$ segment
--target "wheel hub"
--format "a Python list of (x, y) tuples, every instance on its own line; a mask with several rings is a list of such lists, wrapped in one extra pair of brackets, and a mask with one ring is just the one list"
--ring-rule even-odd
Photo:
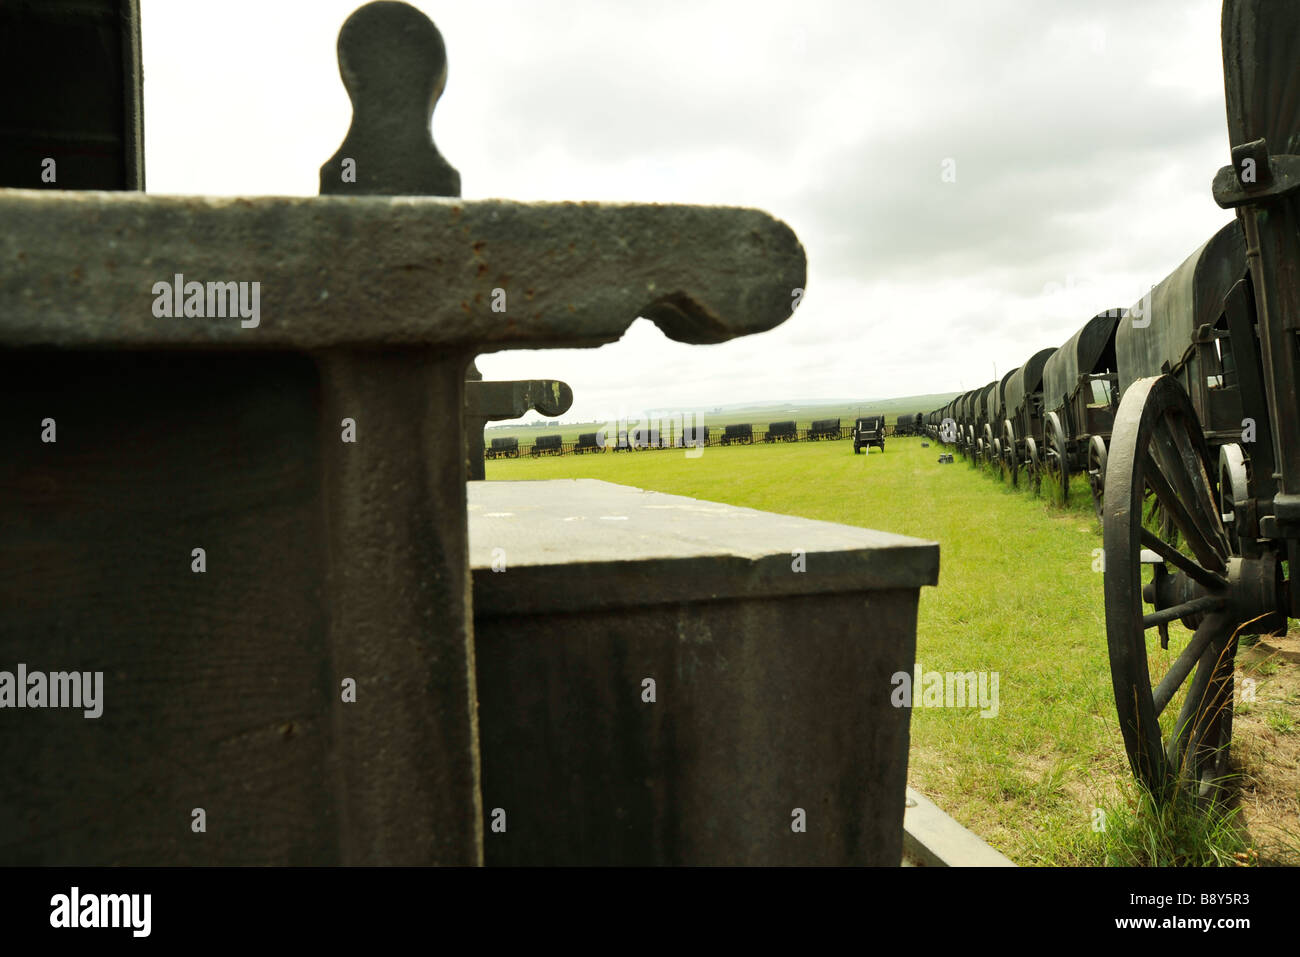
[[(1179, 619), (1186, 629), (1195, 630), (1210, 610), (1221, 611), (1230, 619), (1241, 623), (1255, 621), (1254, 631), (1266, 632), (1284, 627), (1288, 612), (1281, 564), (1277, 557), (1272, 555), (1261, 558), (1229, 557), (1226, 573), (1227, 587), (1215, 590), (1210, 589), (1183, 572), (1167, 573), (1162, 564), (1156, 564), (1153, 580), (1142, 587), (1142, 599), (1157, 611), (1209, 598), (1219, 598), (1223, 603), (1215, 610), (1208, 607)], [(1162, 633), (1163, 645), (1168, 638)]]

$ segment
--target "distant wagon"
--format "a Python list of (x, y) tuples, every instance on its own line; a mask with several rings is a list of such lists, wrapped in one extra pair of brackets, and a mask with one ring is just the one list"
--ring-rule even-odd
[(957, 439), (956, 418), (957, 405), (959, 397), (954, 397), (949, 403), (934, 413), (933, 434), (934, 438), (943, 444), (950, 446), (955, 444)]
[(544, 455), (560, 455), (562, 451), (562, 436), (558, 434), (550, 434), (537, 437), (530, 452), (533, 457)]
[[(943, 411), (940, 424), (940, 438), (949, 445), (956, 446), (960, 445), (960, 426), (959, 428), (961, 403), (964, 396), (959, 395), (953, 399)], [(945, 425), (944, 419), (948, 420)]]
[(975, 398), (980, 390), (970, 390), (956, 400), (954, 420), (956, 424), (956, 445), (959, 453), (965, 458), (971, 457), (974, 453), (973, 443), (975, 414), (974, 409)]
[[(1241, 442), (1244, 414), (1238, 367), (1252, 365), (1256, 357), (1243, 342), (1236, 343), (1239, 353), (1235, 353), (1224, 304), (1236, 283), (1249, 271), (1246, 242), (1241, 224), (1235, 221), (1224, 226), (1151, 293), (1150, 298), (1127, 313), (1116, 332), (1115, 353), (1119, 391), (1124, 392), (1139, 378), (1167, 373), (1177, 379), (1191, 401), (1208, 442), (1214, 448)], [(1283, 404), (1285, 397), (1278, 395), (1275, 401)]]
[(600, 433), (596, 432), (580, 434), (574, 449), (574, 454), (585, 454), (589, 452), (596, 452), (603, 451), (603, 446), (600, 440)]
[(839, 439), (841, 435), (840, 418), (817, 420), (812, 423), (808, 433), (808, 440)]
[(709, 444), (710, 436), (709, 427), (705, 425), (683, 426), (682, 430), (676, 441), (677, 447), (692, 448), (704, 448)]
[(663, 447), (660, 430), (649, 426), (638, 426), (629, 433), (630, 446), (635, 450), (655, 449)]
[(754, 440), (752, 424), (733, 424), (724, 426), (724, 433), (721, 440), (721, 445), (742, 444), (752, 444)]
[(1005, 453), (1002, 433), (1002, 425), (1006, 417), (1007, 401), (1006, 396), (1010, 380), (1019, 372), (1017, 368), (1009, 371), (999, 380), (995, 389), (988, 393), (988, 406), (986, 419), (983, 428), (984, 450), (983, 463), (992, 467), (1002, 468)]
[(912, 436), (923, 435), (925, 428), (925, 416), (920, 413), (899, 415), (896, 421), (894, 436)]
[(1056, 350), (1051, 347), (1037, 352), (1012, 374), (1005, 387), (1005, 406), (1001, 432), (1002, 469), (1004, 478), (1014, 486), (1018, 484), (1020, 467), (1025, 466), (1029, 485), (1038, 488), (1042, 461), (1037, 437), (1042, 435), (1043, 401), (1042, 383), (1044, 366)]
[(764, 441), (769, 442), (792, 442), (797, 441), (798, 437), (797, 423), (793, 420), (774, 422), (769, 424)]
[(854, 454), (859, 454), (864, 447), (868, 449), (872, 446), (878, 446), (883, 453), (885, 446), (885, 420), (883, 416), (868, 416), (856, 418), (854, 428)]
[(985, 436), (986, 427), (989, 423), (990, 409), (996, 409), (996, 396), (999, 386), (997, 379), (974, 392), (969, 409), (968, 439), (969, 461), (976, 466), (985, 460), (987, 452)]
[(1088, 475), (1095, 507), (1100, 518), (1108, 445), (1119, 398), (1116, 356), (1116, 334), (1122, 309), (1112, 309), (1095, 316), (1076, 332), (1045, 364), (1043, 372), (1044, 421), (1043, 425), (1044, 472), (1053, 487), (1058, 488), (1063, 501), (1068, 498), (1070, 472), (1083, 471)]
[(485, 452), (486, 457), (491, 459), (500, 458), (515, 458), (519, 456), (518, 438), (514, 437), (492, 438), (489, 448)]

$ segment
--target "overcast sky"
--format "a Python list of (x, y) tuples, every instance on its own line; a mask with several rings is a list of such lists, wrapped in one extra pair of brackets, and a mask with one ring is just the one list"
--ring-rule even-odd
[[(1231, 217), (1209, 195), (1213, 173), (1228, 162), (1217, 0), (962, 0), (958, 2), (643, 0), (415, 2), (439, 26), (449, 51), (449, 82), (434, 119), (434, 137), (470, 199), (605, 200), (753, 206), (784, 220), (798, 233), (810, 261), (807, 292), (795, 316), (773, 331), (718, 346), (689, 346), (668, 341), (649, 321), (637, 320), (622, 341), (594, 350), (517, 351), (483, 356), (478, 362), (486, 378), (562, 378), (576, 393), (568, 420), (776, 399), (862, 399), (974, 388), (1011, 369), (1040, 348), (1059, 345), (1097, 311), (1132, 304)], [(142, 0), (147, 186), (150, 192), (313, 196), (320, 166), (340, 145), (351, 115), (334, 54), (337, 32), (356, 0)]]

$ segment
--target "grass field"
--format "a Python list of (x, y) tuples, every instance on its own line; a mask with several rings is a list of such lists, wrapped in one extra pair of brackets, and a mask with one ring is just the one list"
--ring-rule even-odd
[[(671, 451), (488, 461), (488, 480), (591, 477), (627, 485), (937, 540), (941, 546), (940, 585), (921, 590), (917, 659), (926, 671), (998, 672), (1000, 709), (996, 718), (983, 718), (973, 709), (919, 708), (913, 711), (909, 783), (1020, 864), (1207, 863), (1250, 847), (1250, 833), (1189, 835), (1184, 821), (1169, 834), (1154, 834), (1131, 782), (1113, 705), (1103, 617), (1103, 575), (1093, 567), (1102, 540), (1083, 479), (1075, 477), (1070, 507), (1064, 509), (1006, 486), (990, 473), (980, 474), (959, 458), (952, 465), (938, 465), (938, 447), (921, 448), (921, 439), (888, 440), (885, 454), (854, 455), (848, 441), (709, 449), (696, 459)], [(1245, 750), (1265, 765), (1272, 759), (1248, 741)], [(1107, 815), (1107, 831), (1094, 830), (1098, 807)], [(1294, 818), (1283, 799), (1283, 829)], [(1148, 846), (1162, 840), (1170, 846), (1164, 855)]]

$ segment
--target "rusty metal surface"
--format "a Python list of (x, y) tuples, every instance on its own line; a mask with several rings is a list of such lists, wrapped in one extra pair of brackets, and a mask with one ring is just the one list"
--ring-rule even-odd
[[(688, 343), (716, 342), (769, 329), (790, 315), (791, 289), (803, 286), (804, 253), (790, 228), (760, 211), (719, 207), (477, 201), (422, 197), (217, 198), (0, 190), (0, 262), (19, 263), (0, 285), (0, 345), (105, 348), (315, 349), (336, 346), (464, 346), (476, 352), (518, 348), (594, 346), (618, 340), (637, 316), (651, 318), (669, 338)], [(255, 328), (240, 319), (159, 318), (154, 313), (156, 283), (172, 284), (177, 273), (194, 282), (260, 282), (260, 320)], [(495, 289), (504, 290), (506, 312), (492, 310)]]

